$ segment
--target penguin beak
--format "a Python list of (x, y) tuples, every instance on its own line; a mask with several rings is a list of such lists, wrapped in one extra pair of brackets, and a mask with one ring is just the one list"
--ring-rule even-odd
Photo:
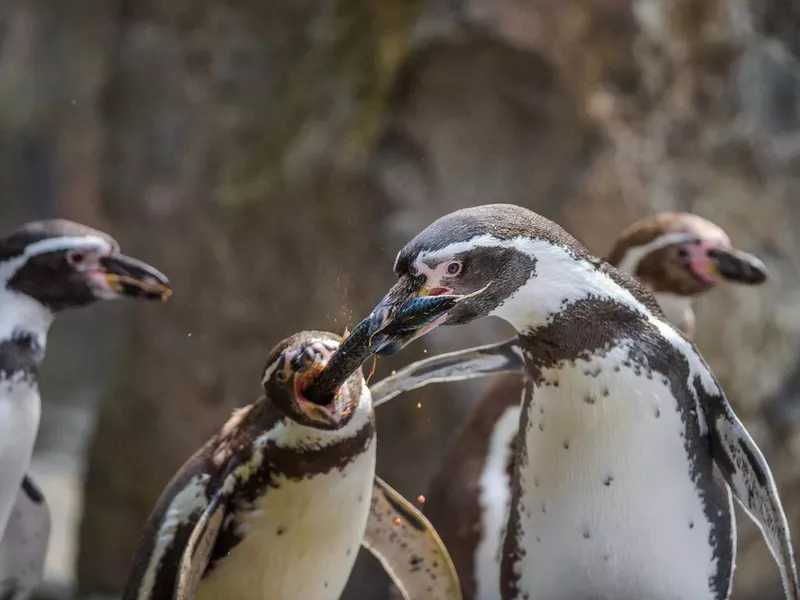
[(336, 399), (334, 398), (330, 404), (325, 406), (315, 403), (307, 399), (304, 394), (304, 390), (307, 386), (309, 381), (313, 381), (313, 375), (303, 377), (296, 375), (294, 387), (295, 401), (299, 409), (309, 418), (313, 421), (327, 426), (331, 428), (337, 428), (341, 421), (341, 417), (337, 414), (335, 405)]
[(95, 278), (101, 282), (103, 286), (119, 296), (149, 299), (159, 299), (165, 302), (171, 295), (172, 291), (168, 279), (160, 272), (153, 267), (139, 260), (120, 254), (116, 254), (100, 259), (100, 272), (94, 274)]
[(710, 262), (709, 266), (713, 273), (720, 278), (730, 282), (751, 285), (761, 285), (767, 280), (767, 270), (763, 262), (753, 255), (748, 253), (732, 249), (718, 248), (711, 248), (707, 254)]
[(449, 312), (464, 296), (446, 295), (430, 295), (423, 286), (425, 278), (403, 275), (378, 304), (367, 319), (368, 325), (366, 329), (373, 352), (382, 356), (391, 355), (444, 322)]
[(307, 397), (306, 392), (310, 386), (324, 370), (335, 350), (320, 342), (308, 346), (290, 358), (286, 367), (288, 376), (294, 370), (294, 381), (293, 385), (294, 397), (297, 408), (312, 421), (328, 429), (338, 428), (349, 411), (344, 402), (341, 391), (330, 398), (327, 404), (315, 402)]
[(391, 289), (367, 317), (358, 324), (335, 352), (321, 374), (306, 390), (305, 397), (316, 404), (328, 405), (339, 386), (373, 354), (388, 356), (398, 351), (415, 339), (426, 333), (444, 321), (448, 313), (464, 296), (443, 295), (435, 296), (425, 296), (423, 290), (424, 278), (403, 276)]

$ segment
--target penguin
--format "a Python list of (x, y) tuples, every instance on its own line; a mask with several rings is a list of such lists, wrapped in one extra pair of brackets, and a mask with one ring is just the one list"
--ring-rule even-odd
[(361, 544), (378, 558), (408, 598), (458, 600), (461, 596), (454, 567), (434, 530), (420, 512), (375, 476), (376, 440), (371, 394), (359, 369), (362, 360), (350, 360), (350, 371), (337, 371), (338, 389), (325, 405), (308, 399), (305, 391), (326, 368), (342, 339), (331, 333), (307, 330), (287, 338), (270, 352), (262, 379), (265, 394), (253, 404), (236, 411), (229, 421), (183, 465), (164, 491), (148, 521), (122, 595), (123, 600), (209, 599), (256, 600), (336, 600), (343, 591)]
[(512, 492), (500, 562), (499, 584), (503, 600), (546, 598), (558, 600), (630, 598), (722, 600), (730, 596), (737, 538), (730, 492), (761, 529), (778, 567), (787, 599), (799, 599), (797, 573), (786, 519), (772, 475), (762, 454), (733, 411), (721, 387), (693, 343), (668, 321), (652, 294), (636, 279), (593, 255), (558, 225), (520, 206), (497, 204), (460, 210), (437, 220), (401, 249), (394, 265), (399, 281), (365, 320), (364, 336), (377, 337), (411, 301), (441, 294), (466, 297), (418, 331), (409, 330), (388, 349), (393, 352), (439, 325), (460, 325), (488, 315), (503, 318), (516, 329), (523, 368), (523, 389), (511, 481)]
[[(456, 432), (443, 457), (441, 467), (432, 480), (426, 496), (424, 511), (447, 546), (458, 570), (464, 596), (468, 600), (498, 600), (500, 596), (499, 581), (500, 547), (511, 494), (510, 479), (513, 472), (513, 452), (519, 421), (522, 378), (516, 373), (501, 377), (481, 396)], [(661, 213), (636, 222), (622, 231), (607, 258), (608, 262), (635, 277), (654, 294), (667, 319), (691, 339), (696, 331), (692, 301), (722, 283), (760, 285), (767, 280), (766, 268), (757, 257), (733, 248), (727, 233), (711, 222), (691, 213)]]
[(123, 297), (166, 300), (172, 292), (167, 278), (154, 268), (140, 261), (120, 254), (118, 243), (105, 233), (67, 220), (46, 220), (26, 224), (0, 240), (0, 533), (0, 598), (11, 600), (25, 600), (41, 579), (49, 533), (49, 510), (41, 492), (27, 473), (39, 424), (40, 406), (38, 375), (45, 351), (48, 330), (55, 316), (64, 309), (85, 306), (99, 300), (110, 300)]

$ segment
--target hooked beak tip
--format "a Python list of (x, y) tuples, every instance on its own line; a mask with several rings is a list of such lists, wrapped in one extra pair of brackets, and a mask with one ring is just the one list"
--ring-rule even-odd
[(742, 251), (716, 249), (709, 252), (709, 258), (711, 258), (714, 269), (721, 278), (730, 282), (748, 285), (761, 285), (768, 279), (768, 270), (762, 261), (753, 255)]
[(425, 295), (421, 280), (405, 275), (399, 279), (379, 302), (367, 318), (366, 334), (371, 343), (373, 337), (389, 326), (396, 318), (399, 312), (410, 302), (417, 298)]
[(483, 292), (489, 285), (474, 293), (458, 296), (452, 294), (452, 289), (436, 288), (427, 291), (420, 281), (406, 276), (400, 280), (376, 307), (369, 318), (368, 333), (369, 344), (375, 354), (386, 356), (393, 354), (440, 325), (445, 323), (450, 312), (460, 301)]
[(172, 296), (172, 289), (166, 276), (153, 267), (141, 261), (122, 255), (114, 255), (103, 260), (104, 278), (108, 287), (118, 295), (166, 302)]

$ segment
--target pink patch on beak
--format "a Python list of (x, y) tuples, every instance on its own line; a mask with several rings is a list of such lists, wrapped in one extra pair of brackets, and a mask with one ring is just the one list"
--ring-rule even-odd
[(450, 288), (442, 287), (435, 287), (428, 290), (427, 296), (437, 296), (446, 294), (452, 291)]
[(303, 402), (310, 403), (306, 398), (303, 393), (309, 382), (303, 381), (300, 377), (295, 377), (294, 384), (294, 392), (296, 397), (299, 402)]
[(694, 273), (705, 282), (709, 284), (716, 284), (721, 282), (722, 278), (719, 274), (715, 263), (708, 255), (709, 251), (719, 247), (718, 243), (707, 241), (703, 241), (696, 244), (687, 244), (684, 247), (688, 254), (689, 265)]

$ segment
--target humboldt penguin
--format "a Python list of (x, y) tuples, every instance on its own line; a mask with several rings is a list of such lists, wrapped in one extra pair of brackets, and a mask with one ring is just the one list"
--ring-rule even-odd
[(28, 223), (0, 240), (0, 530), (3, 534), (0, 544), (0, 598), (12, 600), (25, 600), (40, 580), (49, 533), (49, 513), (45, 500), (27, 473), (39, 424), (40, 400), (38, 389), (39, 368), (44, 357), (48, 330), (56, 315), (64, 309), (88, 305), (96, 301), (128, 297), (150, 299), (166, 299), (171, 292), (167, 278), (152, 267), (138, 260), (120, 254), (118, 243), (104, 233), (67, 220), (47, 220)]
[(500, 587), (502, 600), (546, 598), (567, 600), (636, 598), (722, 600), (730, 596), (735, 555), (735, 526), (730, 491), (762, 530), (777, 564), (787, 598), (800, 599), (795, 563), (786, 519), (771, 472), (763, 456), (731, 408), (726, 396), (693, 343), (668, 321), (651, 292), (631, 276), (594, 256), (559, 226), (529, 210), (517, 206), (497, 204), (461, 210), (435, 221), (401, 250), (394, 265), (399, 281), (364, 321), (366, 336), (377, 337), (409, 303), (438, 293), (466, 298), (424, 326), (391, 341), (389, 354), (439, 325), (462, 325), (484, 316), (500, 316), (515, 327), (525, 372), (511, 486), (512, 492), (500, 565)]
[[(445, 543), (456, 565), (466, 600), (499, 600), (499, 595), (500, 548), (511, 495), (510, 477), (513, 472), (513, 450), (519, 423), (522, 378), (517, 374), (509, 374), (500, 378), (481, 396), (456, 432), (444, 455), (441, 467), (431, 482), (424, 511)], [(634, 276), (652, 292), (668, 319), (691, 339), (696, 328), (692, 302), (721, 283), (762, 284), (766, 279), (766, 270), (762, 262), (753, 255), (733, 248), (729, 238), (718, 226), (696, 215), (687, 213), (662, 213), (636, 222), (622, 231), (606, 259), (614, 266)]]
[[(340, 363), (328, 365), (331, 355), (341, 346), (339, 335), (308, 330), (287, 338), (270, 352), (262, 379), (265, 395), (247, 407), (238, 410), (216, 435), (186, 462), (166, 488), (149, 519), (122, 596), (123, 600), (209, 599), (254, 600), (338, 600), (362, 544), (378, 558), (407, 597), (413, 600), (461, 598), (454, 567), (438, 537), (422, 515), (375, 475), (375, 428), (371, 394), (358, 367), (369, 352), (359, 354), (347, 345), (346, 368)], [(335, 371), (333, 395), (321, 404), (307, 397), (306, 390), (328, 367)]]

